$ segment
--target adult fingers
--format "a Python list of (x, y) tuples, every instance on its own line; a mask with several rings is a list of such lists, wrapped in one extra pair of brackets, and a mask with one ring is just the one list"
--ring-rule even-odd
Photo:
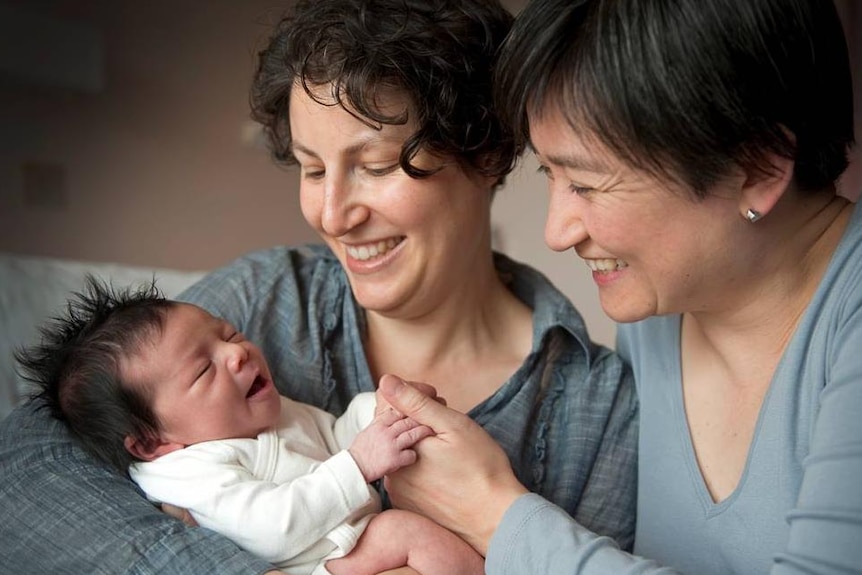
[[(434, 434), (432, 429), (427, 426), (421, 424), (412, 419), (405, 417), (401, 417), (387, 426), (390, 432), (394, 434), (395, 444), (398, 449), (405, 449), (410, 447), (419, 441)], [(378, 420), (382, 419), (378, 416)]]
[(416, 462), (417, 458), (417, 455), (415, 451), (411, 449), (406, 449), (399, 452), (397, 456), (397, 465), (399, 469), (409, 466)]
[(396, 444), (399, 449), (405, 449), (414, 445), (423, 439), (434, 435), (433, 431), (430, 427), (423, 425), (418, 425), (420, 426), (413, 427), (399, 434), (396, 441)]
[(160, 506), (161, 510), (168, 515), (180, 520), (189, 526), (194, 527), (198, 526), (197, 522), (188, 510), (188, 509), (179, 507), (168, 503), (162, 503)]
[(422, 382), (414, 382), (410, 381), (409, 384), (422, 393), (428, 396), (433, 398), (437, 398), (437, 392), (436, 388), (429, 384)]
[(379, 383), (379, 389), (384, 397), (397, 411), (421, 424), (426, 425), (438, 434), (444, 431), (448, 431), (463, 424), (465, 415), (448, 408), (420, 390), (418, 384), (412, 382), (408, 384), (396, 376), (387, 374), (382, 377)]

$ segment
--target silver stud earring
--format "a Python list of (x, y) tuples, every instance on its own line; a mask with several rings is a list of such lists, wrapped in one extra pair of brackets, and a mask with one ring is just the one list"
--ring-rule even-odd
[(746, 212), (745, 217), (748, 222), (753, 223), (757, 222), (762, 218), (762, 214), (758, 211), (750, 208)]

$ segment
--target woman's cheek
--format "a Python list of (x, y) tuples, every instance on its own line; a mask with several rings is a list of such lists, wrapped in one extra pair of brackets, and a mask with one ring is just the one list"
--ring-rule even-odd
[(316, 195), (307, 190), (305, 185), (301, 185), (300, 190), (300, 206), (303, 217), (313, 229), (320, 232), (322, 228), (321, 223), (321, 207), (319, 199)]

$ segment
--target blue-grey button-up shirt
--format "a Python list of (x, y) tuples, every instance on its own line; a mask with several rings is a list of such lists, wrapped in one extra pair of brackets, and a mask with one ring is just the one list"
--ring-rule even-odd
[[(568, 300), (537, 271), (497, 254), (494, 263), (511, 291), (533, 310), (533, 347), (520, 368), (493, 394), (469, 413), (503, 446), (521, 483), (560, 506), (590, 530), (614, 537), (625, 548), (631, 548), (635, 522), (637, 403), (631, 372), (614, 352), (590, 342), (582, 319)], [(0, 425), (0, 554), (5, 572), (22, 573), (38, 569), (58, 573), (161, 573), (165, 574), (260, 573), (268, 566), (207, 530), (186, 528), (153, 508), (127, 479), (98, 464), (79, 450), (60, 426), (31, 404), (20, 407)], [(326, 247), (314, 245), (297, 248), (280, 247), (252, 253), (207, 276), (180, 296), (226, 319), (262, 348), (281, 393), (340, 415), (355, 394), (376, 389), (362, 347), (365, 328), (364, 313), (355, 301), (342, 267)]]

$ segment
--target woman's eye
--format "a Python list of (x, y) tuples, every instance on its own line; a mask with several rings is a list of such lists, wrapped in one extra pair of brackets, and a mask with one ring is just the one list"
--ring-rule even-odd
[(573, 192), (579, 195), (585, 195), (593, 191), (595, 189), (590, 187), (575, 185), (577, 184), (570, 184), (569, 188)]
[(311, 168), (302, 168), (301, 173), (303, 178), (308, 179), (315, 180), (323, 178), (325, 174), (325, 171), (321, 169)]
[(365, 166), (364, 171), (372, 176), (377, 177), (384, 176), (389, 174), (397, 170), (401, 166), (397, 163), (381, 166)]
[(537, 167), (537, 172), (549, 179), (553, 179), (553, 177), (551, 171), (548, 167), (543, 165), (539, 165), (538, 169)]
[[(585, 195), (596, 190), (594, 188), (578, 184), (569, 180), (568, 186), (568, 190), (578, 195)], [(540, 164), (537, 169), (537, 172), (543, 175), (551, 182), (553, 182), (555, 178), (552, 170), (548, 166)], [(569, 179), (564, 172), (563, 175), (563, 180), (560, 181), (561, 185), (564, 181)]]
[[(569, 183), (568, 190), (579, 195), (584, 195), (594, 191), (594, 188), (573, 183)], [(552, 171), (548, 166), (541, 165), (537, 168), (537, 172), (545, 176), (550, 181), (554, 181), (554, 177)]]

